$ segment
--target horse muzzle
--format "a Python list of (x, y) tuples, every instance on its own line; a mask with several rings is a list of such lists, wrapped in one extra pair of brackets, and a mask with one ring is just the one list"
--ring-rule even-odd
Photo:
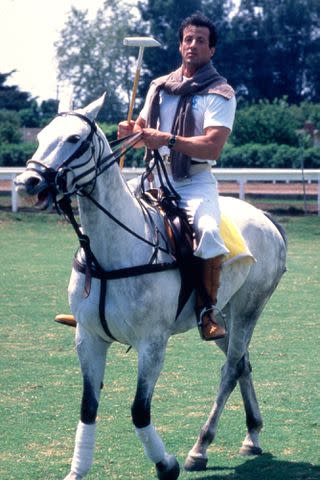
[(31, 199), (34, 207), (41, 210), (45, 210), (51, 208), (54, 198), (54, 194), (47, 180), (38, 172), (32, 171), (27, 169), (23, 173), (16, 177), (14, 181), (15, 188), (18, 194), (25, 198)]

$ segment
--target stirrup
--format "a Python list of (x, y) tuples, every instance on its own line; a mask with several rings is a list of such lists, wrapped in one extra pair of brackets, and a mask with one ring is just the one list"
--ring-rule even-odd
[(203, 324), (202, 320), (205, 314), (213, 312), (218, 312), (216, 313), (220, 316), (224, 323), (224, 327), (226, 328), (226, 323), (225, 321), (226, 315), (214, 304), (209, 307), (207, 306), (195, 308), (195, 312), (196, 310), (197, 324), (200, 328)]
[[(210, 307), (206, 306), (198, 308), (195, 309), (196, 313), (197, 323), (199, 334), (201, 339), (206, 341), (213, 340), (218, 340), (219, 338), (223, 338), (227, 333), (227, 328), (225, 320), (226, 315), (215, 305), (211, 305)], [(215, 311), (216, 312), (214, 316), (216, 319), (218, 314), (223, 321), (224, 326), (223, 327), (225, 331), (225, 335), (209, 338), (204, 335), (203, 324), (203, 320), (204, 316), (213, 312)], [(212, 324), (217, 325), (219, 328), (219, 324), (213, 320), (209, 319), (209, 323), (211, 321)]]

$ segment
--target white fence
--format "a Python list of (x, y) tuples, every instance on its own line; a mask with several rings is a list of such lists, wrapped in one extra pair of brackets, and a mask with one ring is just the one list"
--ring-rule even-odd
[[(303, 175), (301, 170), (297, 169), (271, 169), (219, 168), (214, 168), (214, 173), (217, 179), (221, 181), (237, 182), (239, 185), (239, 198), (245, 199), (245, 186), (247, 182), (275, 182), (279, 181), (286, 182), (302, 182), (303, 178), (306, 182), (317, 182), (317, 197), (318, 215), (320, 215), (320, 169), (310, 169), (304, 170)], [(14, 187), (14, 178), (25, 169), (22, 167), (0, 167), (0, 180), (10, 180), (11, 184), (11, 197), (12, 211), (17, 213), (19, 205), (19, 199)], [(144, 169), (124, 168), (123, 173), (127, 180), (136, 176), (142, 173)]]

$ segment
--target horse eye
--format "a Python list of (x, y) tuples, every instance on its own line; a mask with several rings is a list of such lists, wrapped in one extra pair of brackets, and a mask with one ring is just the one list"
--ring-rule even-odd
[(75, 144), (80, 140), (80, 136), (78, 135), (71, 135), (71, 136), (67, 138), (67, 142), (74, 144)]

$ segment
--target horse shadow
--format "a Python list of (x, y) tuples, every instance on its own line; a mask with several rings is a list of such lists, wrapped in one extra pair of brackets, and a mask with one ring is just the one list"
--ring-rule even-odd
[[(279, 460), (270, 453), (266, 453), (258, 457), (246, 460), (244, 463), (234, 468), (232, 473), (230, 473), (230, 467), (207, 467), (206, 475), (194, 477), (194, 480), (281, 480), (320, 480), (320, 466), (315, 465), (303, 462), (292, 462)], [(223, 474), (223, 470), (228, 470), (228, 474)], [(215, 472), (211, 474), (208, 472), (210, 471)]]

